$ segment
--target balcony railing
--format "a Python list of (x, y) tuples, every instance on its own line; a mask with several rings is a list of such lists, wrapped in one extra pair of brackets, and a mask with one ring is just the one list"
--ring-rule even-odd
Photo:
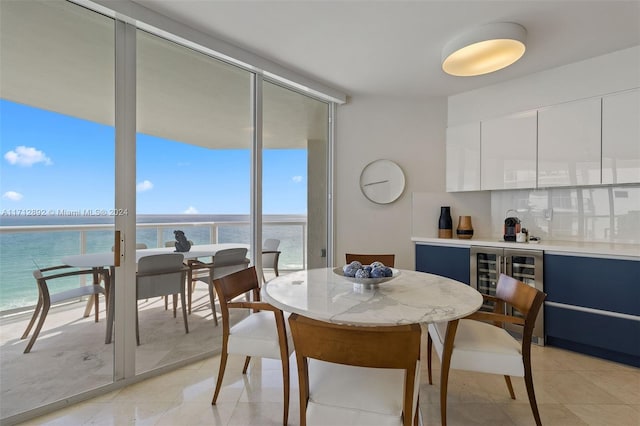
[[(32, 307), (37, 299), (37, 289), (31, 272), (35, 269), (60, 264), (60, 258), (68, 255), (111, 251), (113, 244), (113, 223), (112, 224), (50, 225), (0, 226), (0, 299), (0, 314), (6, 314)], [(250, 225), (248, 221), (213, 221), (209, 222), (183, 222), (137, 223), (136, 243), (145, 243), (149, 248), (164, 247), (167, 242), (175, 241), (173, 231), (177, 229), (184, 231), (187, 238), (197, 244), (224, 243), (250, 243)], [(282, 271), (305, 269), (307, 264), (306, 249), (307, 227), (306, 216), (287, 216), (287, 220), (264, 220), (263, 225), (263, 238), (276, 238), (281, 241), (279, 249), (281, 253), (279, 267)]]

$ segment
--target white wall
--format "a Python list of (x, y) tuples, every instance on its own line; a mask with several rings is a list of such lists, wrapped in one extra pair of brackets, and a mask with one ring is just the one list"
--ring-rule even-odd
[[(411, 241), (412, 192), (433, 191), (443, 193), (445, 186), (445, 132), (447, 103), (446, 98), (435, 98), (419, 100), (372, 97), (356, 97), (338, 108), (336, 145), (335, 150), (335, 248), (334, 265), (343, 265), (345, 252), (396, 253), (396, 267), (413, 269), (415, 265), (414, 245)], [(360, 191), (359, 178), (363, 167), (370, 162), (381, 158), (393, 160), (404, 170), (407, 185), (400, 198), (392, 204), (378, 205), (368, 201)]]

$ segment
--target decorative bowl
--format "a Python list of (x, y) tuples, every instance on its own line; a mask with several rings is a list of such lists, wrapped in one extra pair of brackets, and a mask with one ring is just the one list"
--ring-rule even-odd
[(354, 283), (359, 284), (370, 285), (374, 285), (390, 281), (397, 277), (400, 273), (400, 270), (391, 267), (393, 274), (391, 277), (371, 278), (361, 278), (349, 277), (344, 275), (342, 267), (337, 267), (333, 269), (334, 274), (341, 276)]

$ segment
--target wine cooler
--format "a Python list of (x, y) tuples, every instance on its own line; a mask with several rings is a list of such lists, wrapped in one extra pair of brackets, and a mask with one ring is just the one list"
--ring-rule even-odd
[[(471, 285), (481, 293), (495, 296), (497, 282), (501, 273), (507, 275), (543, 291), (543, 252), (539, 250), (497, 248), (491, 247), (471, 246), (470, 270)], [(537, 317), (532, 340), (539, 345), (544, 345), (544, 307), (541, 307)], [(505, 328), (514, 333), (522, 334), (522, 326), (507, 324)], [(492, 311), (494, 307), (492, 302), (485, 302), (481, 310)], [(507, 307), (512, 315), (520, 315), (514, 309)]]

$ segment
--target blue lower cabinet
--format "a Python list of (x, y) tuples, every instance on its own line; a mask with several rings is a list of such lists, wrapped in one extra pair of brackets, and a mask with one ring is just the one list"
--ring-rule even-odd
[(640, 261), (617, 259), (556, 255), (544, 254), (544, 284), (547, 300), (566, 304), (640, 316)]
[(630, 365), (640, 368), (640, 321), (563, 308), (562, 307), (545, 305), (545, 319), (546, 343), (551, 346), (555, 346)]
[[(544, 253), (544, 290), (547, 294), (546, 301), (566, 305), (570, 308), (545, 304), (545, 327), (547, 344), (635, 366), (640, 368), (640, 280), (640, 261), (634, 260), (603, 258), (550, 254)], [(604, 313), (584, 311), (579, 308), (593, 309)]]
[(416, 271), (424, 272), (442, 276), (449, 278), (468, 284), (470, 283), (470, 248), (466, 247), (455, 247), (434, 245), (416, 244)]

